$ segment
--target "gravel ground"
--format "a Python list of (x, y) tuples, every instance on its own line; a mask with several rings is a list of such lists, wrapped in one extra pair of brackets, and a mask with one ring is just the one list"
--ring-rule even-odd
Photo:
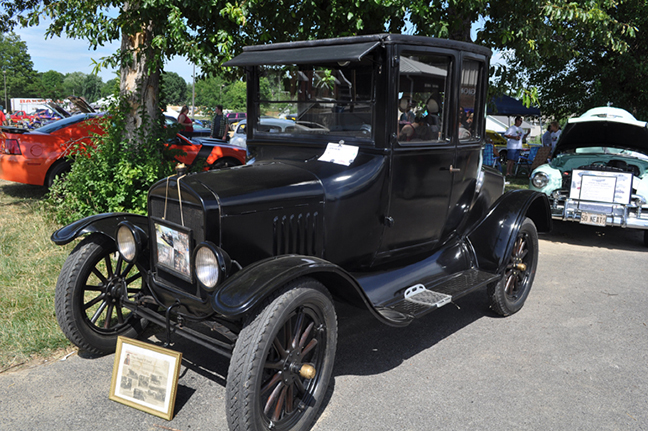
[[(379, 323), (367, 313), (345, 306), (339, 307), (340, 337), (333, 380), (322, 413), (313, 428), (318, 431), (347, 429), (352, 430), (648, 430), (648, 297), (645, 286), (648, 273), (641, 232), (618, 229), (603, 229), (568, 223), (555, 223), (553, 233), (541, 236), (539, 268), (533, 288), (524, 309), (509, 318), (499, 318), (490, 311), (483, 289), (412, 323), (408, 328), (390, 328)], [(174, 418), (167, 421), (107, 399), (115, 355), (93, 358), (73, 356), (0, 374), (0, 430), (227, 430), (224, 397), (228, 361), (200, 347), (181, 340), (173, 347), (184, 354)]]

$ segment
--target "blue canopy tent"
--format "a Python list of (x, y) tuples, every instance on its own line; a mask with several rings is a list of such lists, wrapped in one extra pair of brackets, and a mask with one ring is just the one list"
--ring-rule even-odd
[(527, 108), (522, 102), (509, 96), (504, 95), (493, 99), (487, 106), (487, 115), (510, 116), (515, 116), (519, 115), (525, 117), (539, 117), (541, 114), (539, 108), (531, 107)]

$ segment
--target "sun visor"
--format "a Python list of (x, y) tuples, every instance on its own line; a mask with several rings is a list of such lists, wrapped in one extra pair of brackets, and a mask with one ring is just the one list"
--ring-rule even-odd
[(568, 123), (562, 133), (556, 148), (557, 152), (578, 148), (587, 147), (607, 147), (624, 148), (637, 151), (648, 154), (648, 130), (644, 123), (637, 121), (638, 124), (630, 124), (626, 122), (608, 121), (585, 121), (579, 122)]
[(367, 54), (381, 44), (377, 41), (355, 44), (332, 45), (322, 46), (310, 46), (298, 48), (278, 49), (267, 49), (246, 51), (223, 65), (228, 67), (239, 66), (248, 66), (265, 64), (267, 65), (290, 64), (301, 64), (331, 62), (359, 61)]

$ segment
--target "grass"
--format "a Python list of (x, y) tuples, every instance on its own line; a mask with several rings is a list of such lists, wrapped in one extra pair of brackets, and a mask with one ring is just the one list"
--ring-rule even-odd
[(68, 348), (70, 344), (59, 329), (54, 310), (54, 296), (56, 281), (60, 270), (74, 243), (63, 247), (54, 245), (50, 240), (50, 234), (60, 226), (48, 219), (41, 209), (41, 201), (47, 191), (42, 187), (32, 186), (0, 180), (0, 372), (31, 360), (49, 356), (59, 349)]
[(510, 191), (520, 189), (528, 189), (529, 185), (529, 179), (523, 174), (517, 177), (510, 177), (506, 178), (506, 182), (510, 183), (505, 185), (505, 190)]

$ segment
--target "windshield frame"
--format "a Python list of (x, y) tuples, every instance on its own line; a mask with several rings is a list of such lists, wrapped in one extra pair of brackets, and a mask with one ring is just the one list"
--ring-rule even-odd
[[(255, 95), (252, 102), (248, 106), (247, 131), (248, 141), (296, 141), (316, 145), (325, 145), (331, 142), (352, 142), (358, 145), (374, 146), (375, 136), (374, 126), (378, 103), (376, 93), (380, 63), (375, 57), (376, 53), (367, 53), (360, 61), (328, 62), (297, 64), (281, 64), (257, 65), (252, 68), (253, 72), (248, 74), (248, 85), (254, 85)], [(288, 131), (266, 131), (261, 127), (261, 120), (274, 106), (284, 105), (283, 111), (273, 112), (272, 118), (294, 120), (296, 125)], [(277, 88), (282, 89), (282, 97), (271, 98), (261, 94), (261, 88), (267, 89), (268, 82), (263, 82), (270, 71), (290, 72), (297, 72), (293, 75), (285, 74)], [(343, 81), (350, 93), (357, 92), (346, 98), (339, 96)], [(362, 78), (362, 82), (345, 78), (350, 74)], [(322, 90), (321, 82), (327, 82), (330, 88)], [(316, 97), (328, 92), (334, 97)], [(347, 124), (340, 118), (347, 118)], [(327, 81), (323, 80), (321, 76), (326, 76)], [(365, 92), (358, 96), (360, 90)]]

